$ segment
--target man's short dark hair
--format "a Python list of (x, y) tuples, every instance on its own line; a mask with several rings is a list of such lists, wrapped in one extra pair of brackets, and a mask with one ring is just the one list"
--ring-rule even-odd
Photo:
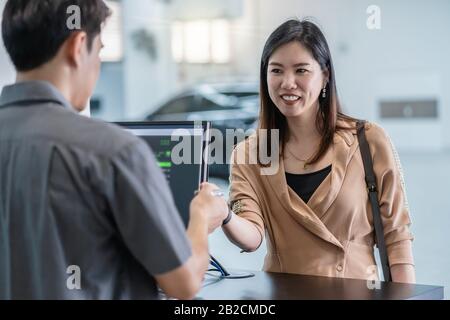
[[(100, 33), (102, 25), (110, 14), (110, 10), (102, 0), (8, 0), (4, 9), (2, 21), (2, 35), (5, 47), (17, 71), (28, 71), (39, 67), (54, 58), (62, 45), (70, 36), (73, 32), (82, 31), (86, 32), (88, 49), (92, 49), (93, 40)], [(80, 15), (80, 30), (69, 28), (68, 21), (71, 16), (69, 7), (78, 6)]]

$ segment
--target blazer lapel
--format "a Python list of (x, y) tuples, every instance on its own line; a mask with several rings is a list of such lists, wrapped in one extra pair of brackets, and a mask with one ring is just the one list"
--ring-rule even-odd
[(331, 172), (314, 193), (308, 202), (308, 206), (315, 212), (319, 219), (323, 217), (335, 200), (341, 189), (349, 163), (357, 149), (358, 145), (355, 141), (353, 134), (350, 132), (344, 132), (335, 135), (334, 140), (334, 145), (332, 167)]
[(284, 164), (281, 158), (279, 160), (277, 173), (270, 175), (265, 175), (265, 178), (270, 187), (286, 211), (299, 223), (308, 230), (324, 240), (344, 249), (343, 245), (331, 232), (321, 220), (323, 216), (330, 207), (336, 198), (341, 188), (345, 175), (348, 164), (357, 148), (353, 134), (345, 131), (342, 135), (336, 134), (334, 138), (334, 153), (331, 173), (326, 178), (315, 192), (307, 204), (287, 185), (285, 174)]
[(284, 208), (297, 222), (311, 232), (324, 240), (344, 249), (343, 246), (327, 228), (310, 207), (305, 204), (297, 195), (293, 190), (288, 187), (285, 176), (284, 164), (280, 157), (279, 164), (279, 169), (275, 175), (265, 175), (265, 179)]

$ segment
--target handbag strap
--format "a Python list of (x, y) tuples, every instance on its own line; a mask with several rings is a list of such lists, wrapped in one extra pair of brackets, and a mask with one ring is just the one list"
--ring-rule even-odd
[(378, 199), (378, 193), (375, 175), (374, 172), (372, 158), (368, 142), (367, 141), (365, 131), (365, 121), (357, 121), (357, 133), (361, 155), (363, 162), (365, 174), (365, 179), (368, 191), (368, 194), (371, 205), (377, 246), (379, 250), (380, 260), (385, 281), (392, 281), (387, 253), (381, 216)]

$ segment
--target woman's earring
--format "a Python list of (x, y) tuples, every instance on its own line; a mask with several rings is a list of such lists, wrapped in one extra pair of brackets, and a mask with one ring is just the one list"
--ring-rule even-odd
[(322, 98), (326, 98), (326, 94), (327, 90), (326, 89), (326, 85), (323, 89), (322, 94)]

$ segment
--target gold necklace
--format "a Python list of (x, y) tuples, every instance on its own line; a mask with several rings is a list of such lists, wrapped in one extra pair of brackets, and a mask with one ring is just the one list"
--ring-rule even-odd
[(307, 163), (310, 159), (312, 155), (306, 159), (301, 159), (293, 153), (290, 149), (290, 147), (289, 149), (286, 143), (286, 148), (291, 155), (296, 159), (304, 163), (303, 168), (305, 170), (307, 169), (308, 165)]

